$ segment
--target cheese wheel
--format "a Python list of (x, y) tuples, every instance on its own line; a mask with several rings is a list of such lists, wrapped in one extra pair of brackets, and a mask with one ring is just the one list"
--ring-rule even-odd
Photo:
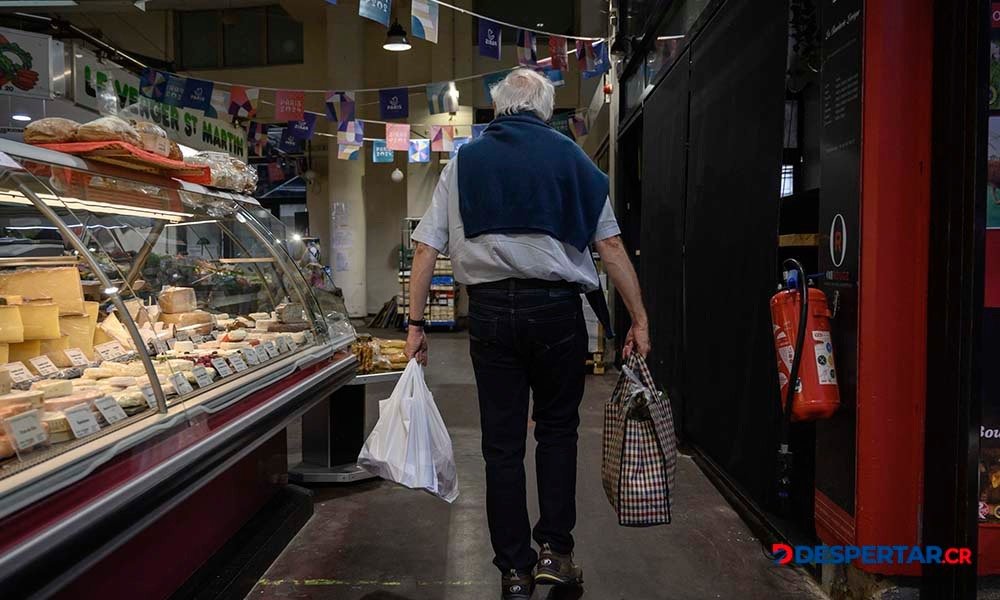
[(0, 342), (7, 343), (16, 343), (24, 341), (24, 329), (19, 307), (16, 305), (0, 305)]
[(25, 391), (13, 391), (6, 394), (0, 395), (0, 407), (22, 404), (26, 403), (36, 408), (41, 408), (44, 397), (44, 392), (40, 390), (29, 390)]
[(9, 344), (9, 358), (8, 362), (21, 362), (30, 367), (29, 359), (40, 356), (40, 340), (32, 340), (19, 343), (13, 343)]
[(136, 377), (130, 376), (116, 376), (102, 380), (100, 383), (112, 386), (122, 387), (123, 388), (136, 385), (137, 381)]
[(31, 390), (43, 391), (44, 399), (52, 399), (72, 394), (75, 389), (71, 380), (43, 380), (31, 383)]
[(25, 340), (50, 340), (57, 339), (61, 336), (59, 324), (59, 306), (54, 303), (26, 303), (18, 306), (23, 324)]
[(50, 297), (59, 308), (59, 315), (78, 314), (85, 314), (83, 290), (79, 270), (75, 267), (52, 267), (48, 268), (34, 268), (0, 273), (0, 295), (17, 295), (31, 297)]
[(168, 314), (180, 314), (196, 311), (197, 307), (197, 301), (194, 288), (186, 287), (176, 287), (168, 286), (159, 293), (157, 299), (162, 312)]

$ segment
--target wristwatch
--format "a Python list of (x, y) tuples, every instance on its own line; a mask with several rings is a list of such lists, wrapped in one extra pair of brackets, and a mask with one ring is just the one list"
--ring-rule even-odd
[(408, 326), (411, 326), (423, 328), (426, 326), (426, 319), (409, 319)]

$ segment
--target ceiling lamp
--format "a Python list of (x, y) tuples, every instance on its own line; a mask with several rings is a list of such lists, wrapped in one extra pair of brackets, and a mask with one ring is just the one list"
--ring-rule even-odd
[(389, 51), (398, 52), (410, 50), (412, 47), (407, 38), (405, 30), (396, 19), (387, 33), (387, 38), (383, 48)]

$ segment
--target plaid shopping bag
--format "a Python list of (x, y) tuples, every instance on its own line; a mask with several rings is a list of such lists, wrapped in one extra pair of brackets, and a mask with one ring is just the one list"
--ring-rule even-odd
[(647, 526), (670, 523), (671, 494), (676, 470), (676, 439), (669, 400), (657, 392), (645, 361), (640, 355), (632, 354), (626, 362), (611, 398), (605, 407), (603, 443), (602, 478), (606, 495), (619, 516), (619, 523), (624, 526)]

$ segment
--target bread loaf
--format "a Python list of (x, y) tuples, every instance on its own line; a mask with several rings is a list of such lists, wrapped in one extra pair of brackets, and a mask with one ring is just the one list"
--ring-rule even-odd
[(57, 117), (36, 120), (27, 125), (24, 132), (24, 142), (30, 144), (45, 144), (73, 142), (77, 133), (79, 124), (71, 120)]
[(141, 147), (142, 141), (137, 131), (127, 122), (115, 116), (105, 116), (80, 126), (76, 132), (75, 141), (121, 141)]

